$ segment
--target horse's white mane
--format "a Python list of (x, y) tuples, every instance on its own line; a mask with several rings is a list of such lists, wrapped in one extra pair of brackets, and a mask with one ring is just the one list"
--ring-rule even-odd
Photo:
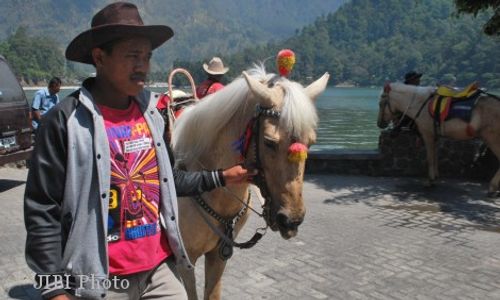
[(399, 82), (395, 82), (390, 85), (392, 91), (405, 94), (410, 94), (417, 93), (415, 94), (422, 96), (427, 97), (437, 88), (430, 86), (419, 86), (409, 85)]
[[(195, 105), (184, 111), (181, 118), (176, 121), (174, 128), (173, 141), (174, 149), (178, 158), (187, 161), (195, 161), (204, 153), (212, 147), (215, 141), (220, 135), (222, 130), (235, 115), (251, 109), (253, 111), (255, 107), (248, 107), (248, 94), (251, 92), (244, 78), (240, 76), (232, 82), (216, 93), (209, 95)], [(281, 78), (274, 83), (281, 85), (285, 91), (284, 103), (281, 114), (280, 123), (283, 128), (289, 128), (293, 136), (300, 138), (316, 128), (318, 118), (313, 103), (306, 95), (302, 86), (285, 78)], [(247, 71), (248, 74), (260, 81), (267, 81), (277, 75), (268, 72), (267, 74), (263, 65), (256, 65)], [(241, 120), (245, 122), (249, 120)]]

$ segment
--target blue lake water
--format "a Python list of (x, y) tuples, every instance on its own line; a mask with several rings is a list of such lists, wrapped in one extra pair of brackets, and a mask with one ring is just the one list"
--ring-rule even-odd
[[(378, 138), (380, 130), (376, 125), (377, 114), (378, 110), (378, 97), (381, 91), (381, 88), (327, 88), (323, 94), (317, 99), (317, 107), (320, 120), (317, 135), (318, 133), (317, 143), (312, 147), (312, 151), (328, 150), (335, 149), (376, 149), (378, 144)], [(35, 91), (27, 90), (26, 95), (30, 103)], [(67, 96), (72, 90), (63, 89), (60, 94), (61, 98)], [(153, 90), (165, 92), (165, 88), (161, 90), (153, 88)]]
[(317, 109), (320, 120), (317, 135), (318, 135), (317, 142), (311, 150), (350, 149), (376, 149), (378, 146), (378, 138), (380, 131), (376, 124), (378, 109), (378, 98), (382, 89), (374, 88), (329, 88), (317, 99)]

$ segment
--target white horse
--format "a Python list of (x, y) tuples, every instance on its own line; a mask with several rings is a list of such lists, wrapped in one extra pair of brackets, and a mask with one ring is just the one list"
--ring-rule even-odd
[[(378, 125), (381, 129), (387, 127), (389, 121), (393, 120), (402, 119), (401, 114), (408, 116), (414, 120), (425, 144), (427, 157), (428, 169), (428, 185), (432, 186), (438, 175), (438, 169), (436, 145), (436, 132), (440, 135), (460, 140), (465, 140), (477, 137), (482, 139), (497, 157), (500, 160), (500, 114), (500, 99), (491, 95), (483, 93), (479, 97), (476, 105), (472, 112), (470, 123), (457, 118), (451, 119), (440, 124), (439, 128), (434, 129), (434, 120), (428, 111), (426, 106), (429, 99), (436, 91), (436, 87), (421, 87), (397, 83), (385, 84), (384, 90), (380, 98), (379, 106)], [(495, 196), (498, 190), (500, 182), (500, 168), (491, 180), (489, 185), (488, 196)]]
[[(226, 168), (241, 162), (241, 155), (234, 150), (232, 146), (238, 139), (246, 145), (244, 163), (248, 166), (253, 166), (259, 170), (259, 177), (256, 181), (265, 199), (263, 215), (268, 226), (274, 231), (279, 231), (284, 240), (294, 237), (305, 216), (305, 209), (302, 196), (302, 191), (305, 160), (289, 160), (291, 145), (304, 145), (303, 149), (315, 142), (317, 117), (313, 101), (325, 88), (329, 77), (327, 73), (306, 88), (285, 78), (266, 73), (263, 67), (257, 67), (248, 71), (218, 92), (208, 96), (194, 106), (187, 109), (175, 123), (173, 137), (173, 143), (177, 158), (177, 165), (190, 170)], [(179, 199), (180, 226), (189, 258), (194, 265), (201, 255), (205, 255), (205, 299), (219, 299), (221, 292), (221, 279), (226, 263), (220, 254), (221, 247), (225, 242), (224, 251), (232, 247), (229, 240), (237, 235), (248, 218), (249, 212), (245, 204), (249, 199), (249, 184), (243, 184), (213, 191), (202, 195), (202, 199), (221, 218), (229, 220), (235, 218), (234, 228), (228, 228), (233, 233), (226, 235), (226, 239), (219, 237), (220, 233), (227, 233), (228, 227), (217, 220), (194, 199), (186, 198)], [(190, 299), (197, 299), (194, 269), (190, 271), (180, 270)], [(239, 139), (246, 133), (250, 133), (246, 139)], [(219, 234), (215, 233), (213, 226), (218, 230)]]

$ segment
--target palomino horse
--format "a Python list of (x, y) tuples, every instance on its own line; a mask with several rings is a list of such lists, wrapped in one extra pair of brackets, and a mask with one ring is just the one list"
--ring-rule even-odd
[[(401, 119), (406, 115), (414, 120), (425, 144), (428, 164), (428, 186), (433, 185), (435, 180), (438, 176), (436, 142), (436, 132), (440, 135), (460, 140), (471, 139), (475, 137), (480, 137), (494, 153), (499, 160), (500, 158), (500, 116), (500, 100), (494, 96), (484, 93), (479, 96), (477, 103), (474, 109), (469, 123), (459, 119), (451, 119), (440, 124), (439, 128), (434, 129), (434, 120), (428, 112), (426, 105), (430, 98), (437, 89), (434, 87), (420, 87), (398, 83), (393, 83), (385, 85), (379, 104), (378, 126), (381, 128), (387, 127), (389, 121), (394, 120)], [(488, 196), (495, 196), (498, 190), (500, 181), (500, 168), (489, 183)]]
[[(327, 73), (306, 88), (285, 78), (266, 73), (263, 67), (255, 67), (216, 93), (208, 96), (193, 106), (185, 110), (174, 126), (173, 143), (177, 158), (177, 165), (188, 170), (213, 169), (226, 168), (242, 162), (241, 154), (234, 150), (235, 141), (241, 140), (248, 146), (244, 160), (244, 165), (256, 167), (259, 172), (255, 181), (265, 199), (263, 214), (266, 224), (274, 231), (279, 231), (284, 240), (294, 237), (305, 216), (305, 209), (302, 196), (302, 191), (305, 159), (293, 161), (289, 160), (289, 149), (291, 145), (302, 144), (305, 155), (308, 146), (315, 142), (317, 117), (313, 101), (325, 88), (329, 77)], [(221, 292), (221, 279), (226, 263), (220, 254), (220, 243), (224, 241), (215, 231), (226, 232), (227, 227), (217, 221), (213, 214), (204, 210), (194, 198), (179, 198), (180, 228), (189, 257), (193, 265), (203, 254), (205, 258), (205, 299), (219, 299)], [(202, 199), (221, 218), (235, 218), (233, 237), (239, 232), (249, 216), (249, 210), (246, 206), (249, 200), (249, 184), (241, 184), (203, 194)], [(181, 270), (180, 271), (190, 299), (197, 299), (194, 270)], [(246, 135), (246, 139), (239, 138)]]

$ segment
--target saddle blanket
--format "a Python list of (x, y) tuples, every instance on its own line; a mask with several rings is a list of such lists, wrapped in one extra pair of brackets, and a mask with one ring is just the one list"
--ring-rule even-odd
[(463, 120), (469, 122), (477, 99), (480, 94), (476, 84), (472, 84), (460, 91), (453, 91), (448, 88), (440, 87), (433, 98), (429, 102), (428, 109), (430, 114), (438, 125), (439, 124), (447, 120), (454, 118), (458, 118)]

